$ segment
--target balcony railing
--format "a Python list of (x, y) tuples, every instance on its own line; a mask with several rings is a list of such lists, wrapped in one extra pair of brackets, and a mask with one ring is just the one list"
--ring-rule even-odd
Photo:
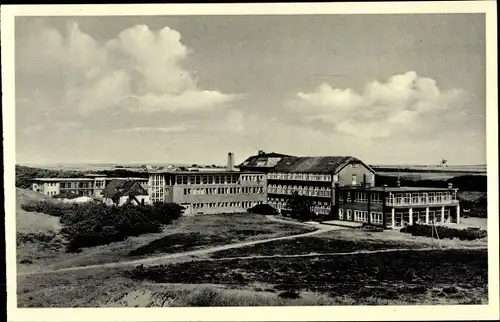
[(398, 200), (394, 199), (394, 200), (389, 199), (388, 201), (387, 199), (387, 205), (390, 206), (422, 206), (439, 204), (439, 205), (443, 204), (447, 204), (454, 205), (452, 204), (457, 204), (460, 202), (456, 199), (449, 199), (419, 200)]

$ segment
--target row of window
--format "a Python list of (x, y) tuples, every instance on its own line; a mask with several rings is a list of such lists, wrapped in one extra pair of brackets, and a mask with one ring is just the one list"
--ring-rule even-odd
[(234, 174), (230, 175), (225, 175), (219, 174), (213, 175), (202, 174), (204, 175), (177, 175), (176, 178), (175, 183), (180, 185), (180, 184), (184, 185), (191, 184), (211, 184), (238, 183), (238, 175)]
[(262, 201), (245, 201), (241, 202), (222, 202), (200, 203), (196, 203), (192, 204), (193, 208), (193, 209), (214, 208), (251, 208), (259, 204), (262, 204)]
[[(325, 201), (312, 201), (312, 205), (311, 210), (318, 214), (329, 214), (331, 207), (330, 208), (330, 203)], [(279, 210), (283, 209), (287, 209), (288, 205), (286, 199), (284, 198), (269, 198), (268, 204), (273, 207)]]
[[(354, 210), (353, 212), (349, 209), (343, 210), (345, 209), (340, 208), (339, 211), (339, 218), (340, 220), (344, 220), (351, 221), (353, 218), (352, 219), (352, 214), (354, 215), (354, 221), (359, 222), (369, 222), (368, 217), (368, 211)], [(370, 222), (376, 224), (382, 224), (383, 222), (383, 213), (379, 212), (370, 212)]]
[(427, 223), (433, 222), (437, 223), (446, 222), (452, 222), (451, 213), (449, 209), (445, 209), (443, 213), (441, 210), (434, 211), (436, 210), (429, 210), (429, 215), (427, 218), (427, 213), (425, 210), (421, 211), (412, 211), (412, 217), (409, 212), (395, 212), (395, 226), (402, 227), (406, 223), (410, 224), (414, 222)]
[[(329, 174), (302, 173), (274, 173), (272, 172), (268, 174), (268, 179), (285, 180), (292, 180), (313, 181), (332, 181), (332, 176)], [(338, 175), (334, 175), (333, 178), (334, 181), (338, 181)]]
[(265, 179), (264, 175), (257, 174), (254, 174), (250, 175), (240, 175), (240, 181), (244, 181), (259, 182)]
[[(325, 201), (312, 200), (311, 203), (313, 206), (316, 205), (320, 205), (329, 206), (331, 202)], [(268, 198), (269, 202), (277, 203), (282, 202), (280, 203), (284, 203), (289, 199), (285, 198)]]
[(354, 194), (354, 201), (360, 203), (367, 203), (368, 201), (368, 195), (370, 195), (370, 202), (373, 203), (382, 203), (381, 197), (379, 193), (371, 193), (369, 194), (365, 192), (355, 192), (353, 193), (349, 191), (348, 190), (345, 194), (341, 192), (339, 196), (339, 200), (343, 202), (345, 198), (348, 203), (349, 201), (350, 203), (352, 194)]
[[(327, 205), (314, 205), (309, 209), (312, 211), (316, 213), (317, 214), (329, 214), (331, 207)], [(279, 201), (277, 202), (269, 201), (268, 203), (270, 206), (275, 208), (279, 210), (287, 209), (287, 205), (288, 206), (286, 202)]]
[(268, 193), (285, 194), (291, 195), (296, 191), (300, 194), (298, 195), (327, 197), (331, 197), (331, 188), (322, 187), (302, 186), (296, 186), (268, 185)]
[(431, 192), (427, 193), (401, 193), (389, 194), (389, 205), (412, 205), (425, 204), (442, 203), (446, 203), (451, 202), (456, 200), (456, 193), (446, 192)]
[(225, 187), (223, 188), (184, 188), (183, 193), (185, 195), (213, 195), (220, 194), (218, 195), (240, 194), (260, 194), (264, 193), (264, 187)]

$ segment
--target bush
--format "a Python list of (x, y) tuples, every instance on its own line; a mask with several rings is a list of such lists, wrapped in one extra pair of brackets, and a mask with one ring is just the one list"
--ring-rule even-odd
[[(460, 203), (462, 208), (462, 212), (470, 217), (487, 218), (487, 198), (488, 197), (484, 196), (476, 200), (461, 200)], [(465, 210), (469, 210), (466, 213)]]
[(271, 206), (270, 206), (267, 204), (259, 204), (247, 210), (250, 213), (264, 215), (274, 215), (278, 213), (276, 209)]
[(400, 230), (402, 232), (410, 233), (414, 236), (419, 236), (439, 238), (441, 239), (446, 238), (450, 239), (454, 238), (458, 238), (461, 240), (472, 240), (484, 238), (487, 236), (487, 232), (485, 230), (475, 229), (460, 229), (442, 226), (434, 226), (437, 230), (437, 236), (435, 231), (433, 232), (434, 227), (430, 225), (422, 225), (414, 224), (414, 225), (405, 227)]
[(163, 226), (170, 224), (181, 216), (183, 208), (179, 204), (157, 203), (153, 205), (140, 205), (136, 206), (129, 204), (121, 206), (109, 206), (99, 203), (72, 204), (52, 203), (43, 201), (27, 204), (22, 206), (25, 211), (34, 212), (40, 212), (59, 217), (63, 226), (61, 233), (68, 239), (67, 252), (74, 252), (83, 247), (90, 247), (124, 240), (130, 236), (138, 236), (145, 233), (156, 233), (161, 231)]

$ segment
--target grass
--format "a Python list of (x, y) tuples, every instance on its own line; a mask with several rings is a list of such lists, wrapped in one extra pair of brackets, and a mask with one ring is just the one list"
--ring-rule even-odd
[(364, 250), (368, 251), (373, 250), (403, 248), (421, 248), (422, 244), (410, 243), (404, 244), (400, 242), (392, 241), (365, 241), (353, 239), (332, 238), (324, 237), (303, 237), (290, 240), (281, 240), (268, 243), (249, 246), (241, 248), (231, 249), (216, 252), (212, 254), (211, 258), (223, 258), (265, 255), (263, 256), (282, 255), (293, 255), (317, 253), (339, 253), (359, 251)]
[(246, 214), (239, 215), (230, 215), (208, 216), (192, 217), (192, 225), (188, 226), (184, 226), (183, 232), (179, 232), (173, 233), (152, 241), (145, 245), (132, 250), (128, 255), (132, 257), (143, 257), (147, 255), (184, 252), (193, 250), (246, 241), (259, 240), (309, 232), (316, 230), (313, 228), (283, 223), (271, 222), (264, 217)]
[(17, 188), (16, 189), (16, 231), (21, 234), (38, 233), (57, 233), (62, 229), (58, 218), (41, 213), (31, 213), (24, 211), (21, 207), (22, 204), (28, 203), (34, 201), (53, 201), (44, 195), (33, 191)]
[[(47, 250), (36, 247), (18, 247), (18, 261), (30, 260), (33, 264), (18, 264), (18, 270), (23, 272), (37, 270), (41, 267), (55, 269), (106, 263), (151, 256), (167, 253), (179, 252), (194, 249), (206, 248), (223, 243), (264, 239), (301, 233), (314, 230), (314, 228), (297, 226), (292, 224), (286, 224), (270, 221), (262, 216), (246, 214), (236, 214), (232, 215), (210, 215), (187, 217), (183, 217), (165, 228), (163, 232), (142, 235), (137, 237), (129, 237), (127, 240), (89, 248), (84, 248), (81, 253), (73, 254), (65, 252), (63, 247), (56, 249)], [(170, 241), (175, 241), (174, 245), (167, 243)], [(195, 240), (196, 244), (191, 243)]]
[(342, 297), (352, 299), (355, 304), (372, 303), (377, 300), (384, 301), (397, 301), (408, 304), (425, 304), (440, 303), (473, 304), (484, 303), (487, 299), (487, 252), (474, 250), (438, 250), (434, 251), (409, 251), (380, 254), (354, 254), (342, 256), (301, 258), (255, 259), (188, 262), (178, 264), (136, 268), (130, 272), (132, 279), (145, 280), (158, 283), (177, 283), (198, 284), (213, 283), (242, 288), (249, 284), (257, 283), (272, 284), (276, 291), (293, 290), (325, 294), (333, 298)]

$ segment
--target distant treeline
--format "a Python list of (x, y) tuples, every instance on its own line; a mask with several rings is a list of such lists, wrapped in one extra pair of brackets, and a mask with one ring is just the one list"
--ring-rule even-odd
[(36, 178), (54, 177), (55, 178), (74, 178), (84, 176), (83, 172), (72, 170), (54, 170), (35, 168), (23, 166), (16, 165), (15, 170), (15, 183), (16, 187), (23, 188), (30, 188), (32, 184), (32, 180)]
[[(445, 180), (414, 180), (402, 178), (401, 177), (400, 182), (401, 186), (425, 187), (442, 188), (447, 188), (449, 183), (452, 183), (454, 188), (457, 188), (462, 191), (474, 191), (487, 192), (487, 177), (482, 175), (465, 175), (455, 177)], [(383, 186), (385, 183), (389, 186), (396, 186), (397, 182), (397, 177), (393, 176), (376, 175), (376, 179), (375, 181), (377, 186)]]
[(139, 172), (123, 169), (109, 170), (87, 171), (65, 170), (55, 170), (36, 168), (24, 166), (16, 165), (15, 170), (15, 183), (16, 187), (26, 189), (31, 187), (33, 178), (46, 178), (50, 177), (57, 178), (73, 178), (82, 177), (88, 174), (101, 174), (110, 177), (128, 177), (147, 178), (148, 174), (143, 172)]
[(101, 170), (89, 172), (87, 173), (92, 174), (98, 174), (105, 175), (108, 177), (127, 177), (144, 178), (148, 178), (149, 174), (145, 172), (134, 171), (125, 169), (116, 169), (114, 170)]

